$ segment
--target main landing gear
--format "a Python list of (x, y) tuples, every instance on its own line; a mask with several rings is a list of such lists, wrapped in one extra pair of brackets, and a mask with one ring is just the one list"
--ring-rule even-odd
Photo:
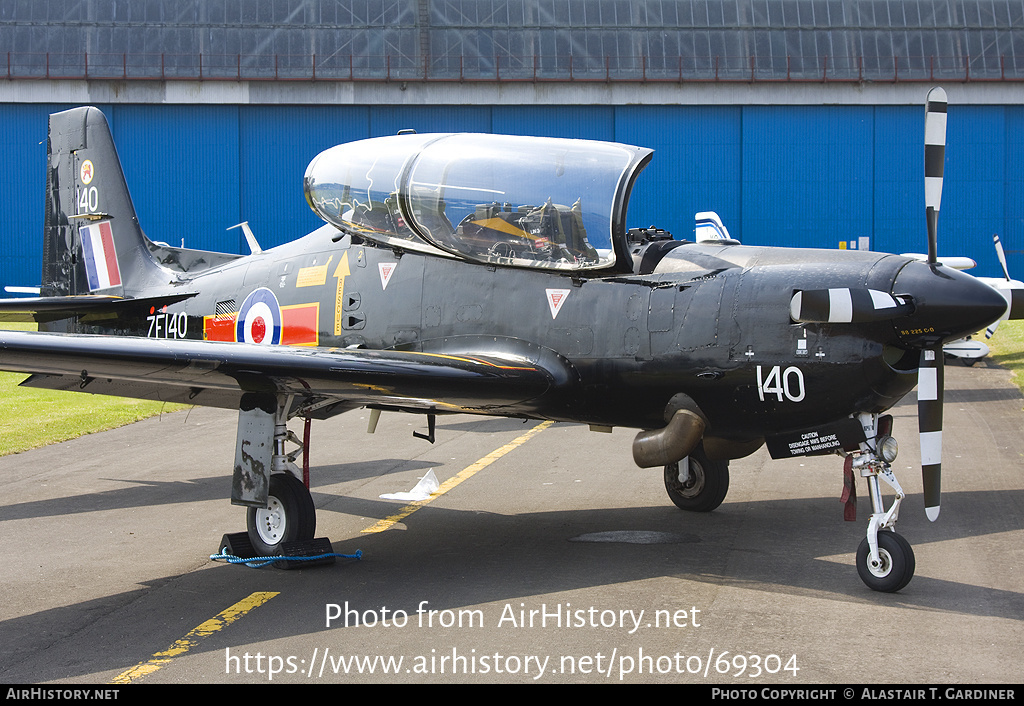
[(670, 498), (677, 507), (684, 510), (699, 512), (709, 512), (714, 510), (724, 501), (729, 487), (728, 461), (710, 461), (700, 443), (689, 456), (678, 462), (667, 464), (664, 468), (664, 480), (666, 489)]
[[(309, 474), (295, 464), (296, 458), (302, 453), (304, 469), (308, 469), (307, 443), (308, 437), (308, 418), (305, 440), (301, 441), (287, 427), (288, 418), (296, 414), (293, 395), (277, 397), (271, 394), (246, 393), (240, 404), (235, 463), (232, 485), (232, 503), (247, 506), (247, 534), (253, 550), (260, 556), (279, 556), (284, 543), (313, 540), (316, 527), (315, 507), (305, 480)], [(290, 441), (299, 448), (288, 452), (285, 445)]]

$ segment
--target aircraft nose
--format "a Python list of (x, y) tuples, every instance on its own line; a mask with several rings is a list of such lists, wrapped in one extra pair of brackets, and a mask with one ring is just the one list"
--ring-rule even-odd
[(954, 340), (979, 331), (1002, 316), (1007, 306), (1006, 300), (995, 289), (971, 276), (951, 268), (914, 261), (903, 267), (894, 280), (893, 294), (910, 294), (915, 306), (913, 313), (894, 322), (900, 339), (906, 344), (913, 346), (930, 345), (938, 341)]

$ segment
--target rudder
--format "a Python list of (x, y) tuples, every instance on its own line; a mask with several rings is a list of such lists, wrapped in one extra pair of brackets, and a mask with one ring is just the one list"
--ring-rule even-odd
[(147, 270), (156, 266), (148, 252), (147, 241), (140, 227), (106, 118), (96, 107), (82, 107), (50, 115), (49, 123), (46, 210), (44, 224), (44, 245), (41, 296), (61, 296), (83, 294), (124, 295), (132, 291), (134, 282), (141, 284)]

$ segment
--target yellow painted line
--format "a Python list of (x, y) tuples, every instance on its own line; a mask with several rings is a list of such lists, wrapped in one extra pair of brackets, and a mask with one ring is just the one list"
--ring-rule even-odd
[(429, 497), (421, 501), (416, 501), (405, 506), (397, 513), (379, 521), (371, 527), (361, 530), (361, 533), (378, 533), (388, 529), (414, 512), (450, 490), (513, 450), (552, 425), (553, 421), (544, 421), (517, 438), (487, 455), (461, 471), (447, 480), (439, 486), (438, 490)]
[(112, 684), (129, 684), (160, 669), (174, 658), (184, 654), (199, 644), (202, 639), (220, 630), (276, 596), (279, 592), (256, 592), (193, 629), (184, 637), (178, 640), (165, 650), (154, 654), (151, 658), (120, 674), (112, 680)]

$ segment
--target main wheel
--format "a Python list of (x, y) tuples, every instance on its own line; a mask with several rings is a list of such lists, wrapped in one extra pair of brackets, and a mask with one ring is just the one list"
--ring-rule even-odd
[(665, 486), (670, 498), (677, 507), (684, 510), (699, 512), (709, 512), (717, 508), (724, 500), (728, 491), (729, 484), (728, 461), (710, 461), (700, 444), (689, 456), (690, 478), (684, 483), (679, 481), (679, 463), (672, 463), (665, 466), (664, 475)]
[(310, 493), (301, 481), (290, 473), (274, 473), (270, 479), (268, 508), (249, 508), (247, 514), (247, 527), (249, 537), (255, 551), (261, 555), (271, 556), (279, 553), (282, 542), (310, 539), (314, 536), (316, 523), (315, 508)]
[(914, 554), (910, 544), (902, 536), (891, 531), (884, 530), (877, 533), (880, 563), (877, 568), (870, 565), (870, 547), (866, 537), (862, 540), (857, 553), (857, 570), (864, 583), (873, 590), (883, 592), (896, 592), (904, 588), (913, 577), (916, 565)]

